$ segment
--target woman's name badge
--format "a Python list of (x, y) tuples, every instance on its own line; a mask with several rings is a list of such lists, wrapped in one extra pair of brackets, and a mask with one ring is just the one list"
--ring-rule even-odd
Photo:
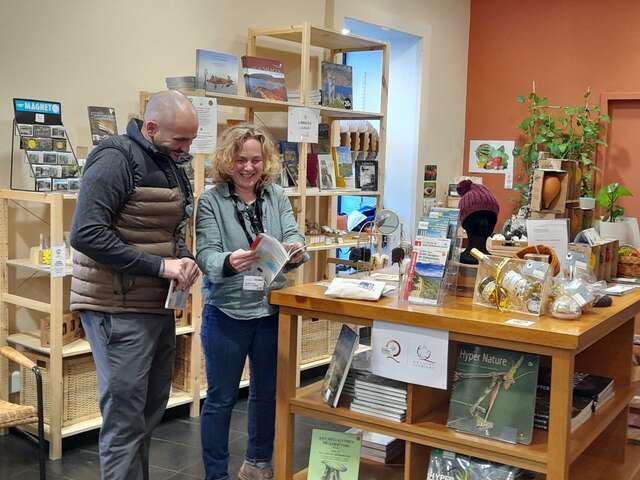
[(264, 285), (265, 281), (263, 276), (255, 275), (245, 275), (243, 281), (243, 290), (250, 291), (264, 291)]

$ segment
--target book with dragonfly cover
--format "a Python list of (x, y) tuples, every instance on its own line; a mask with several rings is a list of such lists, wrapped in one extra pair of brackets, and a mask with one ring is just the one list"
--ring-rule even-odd
[(514, 443), (530, 444), (532, 439), (539, 363), (539, 356), (530, 354), (476, 345), (461, 344), (459, 348), (456, 363), (447, 425), (451, 428), (464, 432)]

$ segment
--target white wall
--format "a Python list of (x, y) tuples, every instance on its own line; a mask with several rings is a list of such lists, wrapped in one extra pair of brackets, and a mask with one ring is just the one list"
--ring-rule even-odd
[(62, 102), (63, 119), (74, 145), (90, 145), (87, 105), (112, 106), (116, 108), (119, 130), (125, 129), (128, 115), (139, 112), (138, 95), (141, 90), (164, 89), (164, 77), (172, 75), (192, 75), (195, 70), (195, 48), (206, 48), (240, 55), (245, 54), (248, 27), (284, 26), (309, 21), (320, 25), (324, 23), (324, 2), (315, 0), (271, 0), (267, 3), (255, 0), (240, 2), (233, 0), (108, 0), (0, 0), (0, 166), (2, 173), (0, 187), (8, 186), (8, 173), (13, 97), (57, 100)]
[[(438, 164), (438, 195), (443, 196), (450, 177), (461, 175), (462, 167), (465, 119), (466, 85), (470, 11), (470, 0), (329, 0), (328, 15), (332, 14), (334, 26), (341, 27), (345, 18), (351, 18), (415, 35), (423, 39), (421, 56), (420, 89), (419, 101), (420, 105), (417, 176), (413, 180), (416, 186), (414, 204), (422, 206), (422, 174), (425, 164)], [(394, 175), (393, 165), (386, 163), (386, 176)]]

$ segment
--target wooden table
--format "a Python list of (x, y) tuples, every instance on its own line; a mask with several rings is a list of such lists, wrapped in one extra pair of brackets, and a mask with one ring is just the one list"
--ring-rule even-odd
[[(293, 473), (294, 433), (294, 416), (299, 415), (390, 435), (406, 440), (405, 469), (363, 463), (360, 478), (423, 480), (426, 476), (431, 448), (440, 448), (538, 472), (549, 480), (597, 480), (601, 479), (634, 480), (640, 473), (640, 447), (627, 445), (626, 437), (628, 406), (633, 394), (631, 383), (631, 363), (634, 317), (640, 310), (640, 292), (614, 298), (613, 305), (582, 316), (578, 321), (564, 321), (545, 316), (538, 318), (506, 313), (472, 305), (469, 298), (451, 298), (444, 307), (425, 307), (398, 303), (395, 299), (387, 298), (374, 302), (331, 299), (324, 296), (324, 288), (316, 284), (306, 284), (272, 292), (271, 303), (280, 305), (275, 458), (275, 479), (282, 480), (306, 478), (306, 471)], [(458, 432), (446, 426), (450, 392), (409, 384), (406, 422), (398, 423), (351, 411), (345, 407), (331, 408), (322, 401), (319, 393), (320, 383), (296, 390), (298, 315), (369, 326), (373, 319), (396, 323), (448, 330), (450, 342), (449, 370), (453, 368), (457, 343), (469, 343), (538, 354), (549, 358), (552, 370), (549, 431), (535, 430), (531, 445), (515, 445)], [(615, 396), (574, 432), (570, 432), (573, 369), (615, 378)], [(529, 327), (510, 326), (504, 322), (513, 318), (533, 319), (537, 322)]]

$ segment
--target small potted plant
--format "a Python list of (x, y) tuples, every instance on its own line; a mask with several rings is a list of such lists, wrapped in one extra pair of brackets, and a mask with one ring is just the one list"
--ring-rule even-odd
[(619, 199), (626, 196), (632, 196), (632, 193), (625, 187), (615, 182), (601, 188), (597, 195), (597, 200), (604, 213), (601, 219), (599, 228), (600, 234), (603, 238), (610, 238), (617, 239), (622, 243), (627, 242), (628, 224), (623, 221), (624, 207), (618, 204)]
[(576, 106), (567, 106), (563, 108), (563, 115), (558, 119), (561, 129), (547, 144), (550, 155), (555, 158), (573, 160), (577, 162), (576, 177), (576, 186), (579, 190), (580, 209), (595, 209), (595, 199), (593, 193), (593, 173), (598, 170), (594, 161), (598, 144), (604, 147), (608, 146), (602, 137), (605, 124), (609, 122), (609, 117), (601, 113), (599, 106), (593, 106), (589, 103), (591, 91), (589, 86), (583, 96), (585, 104)]

